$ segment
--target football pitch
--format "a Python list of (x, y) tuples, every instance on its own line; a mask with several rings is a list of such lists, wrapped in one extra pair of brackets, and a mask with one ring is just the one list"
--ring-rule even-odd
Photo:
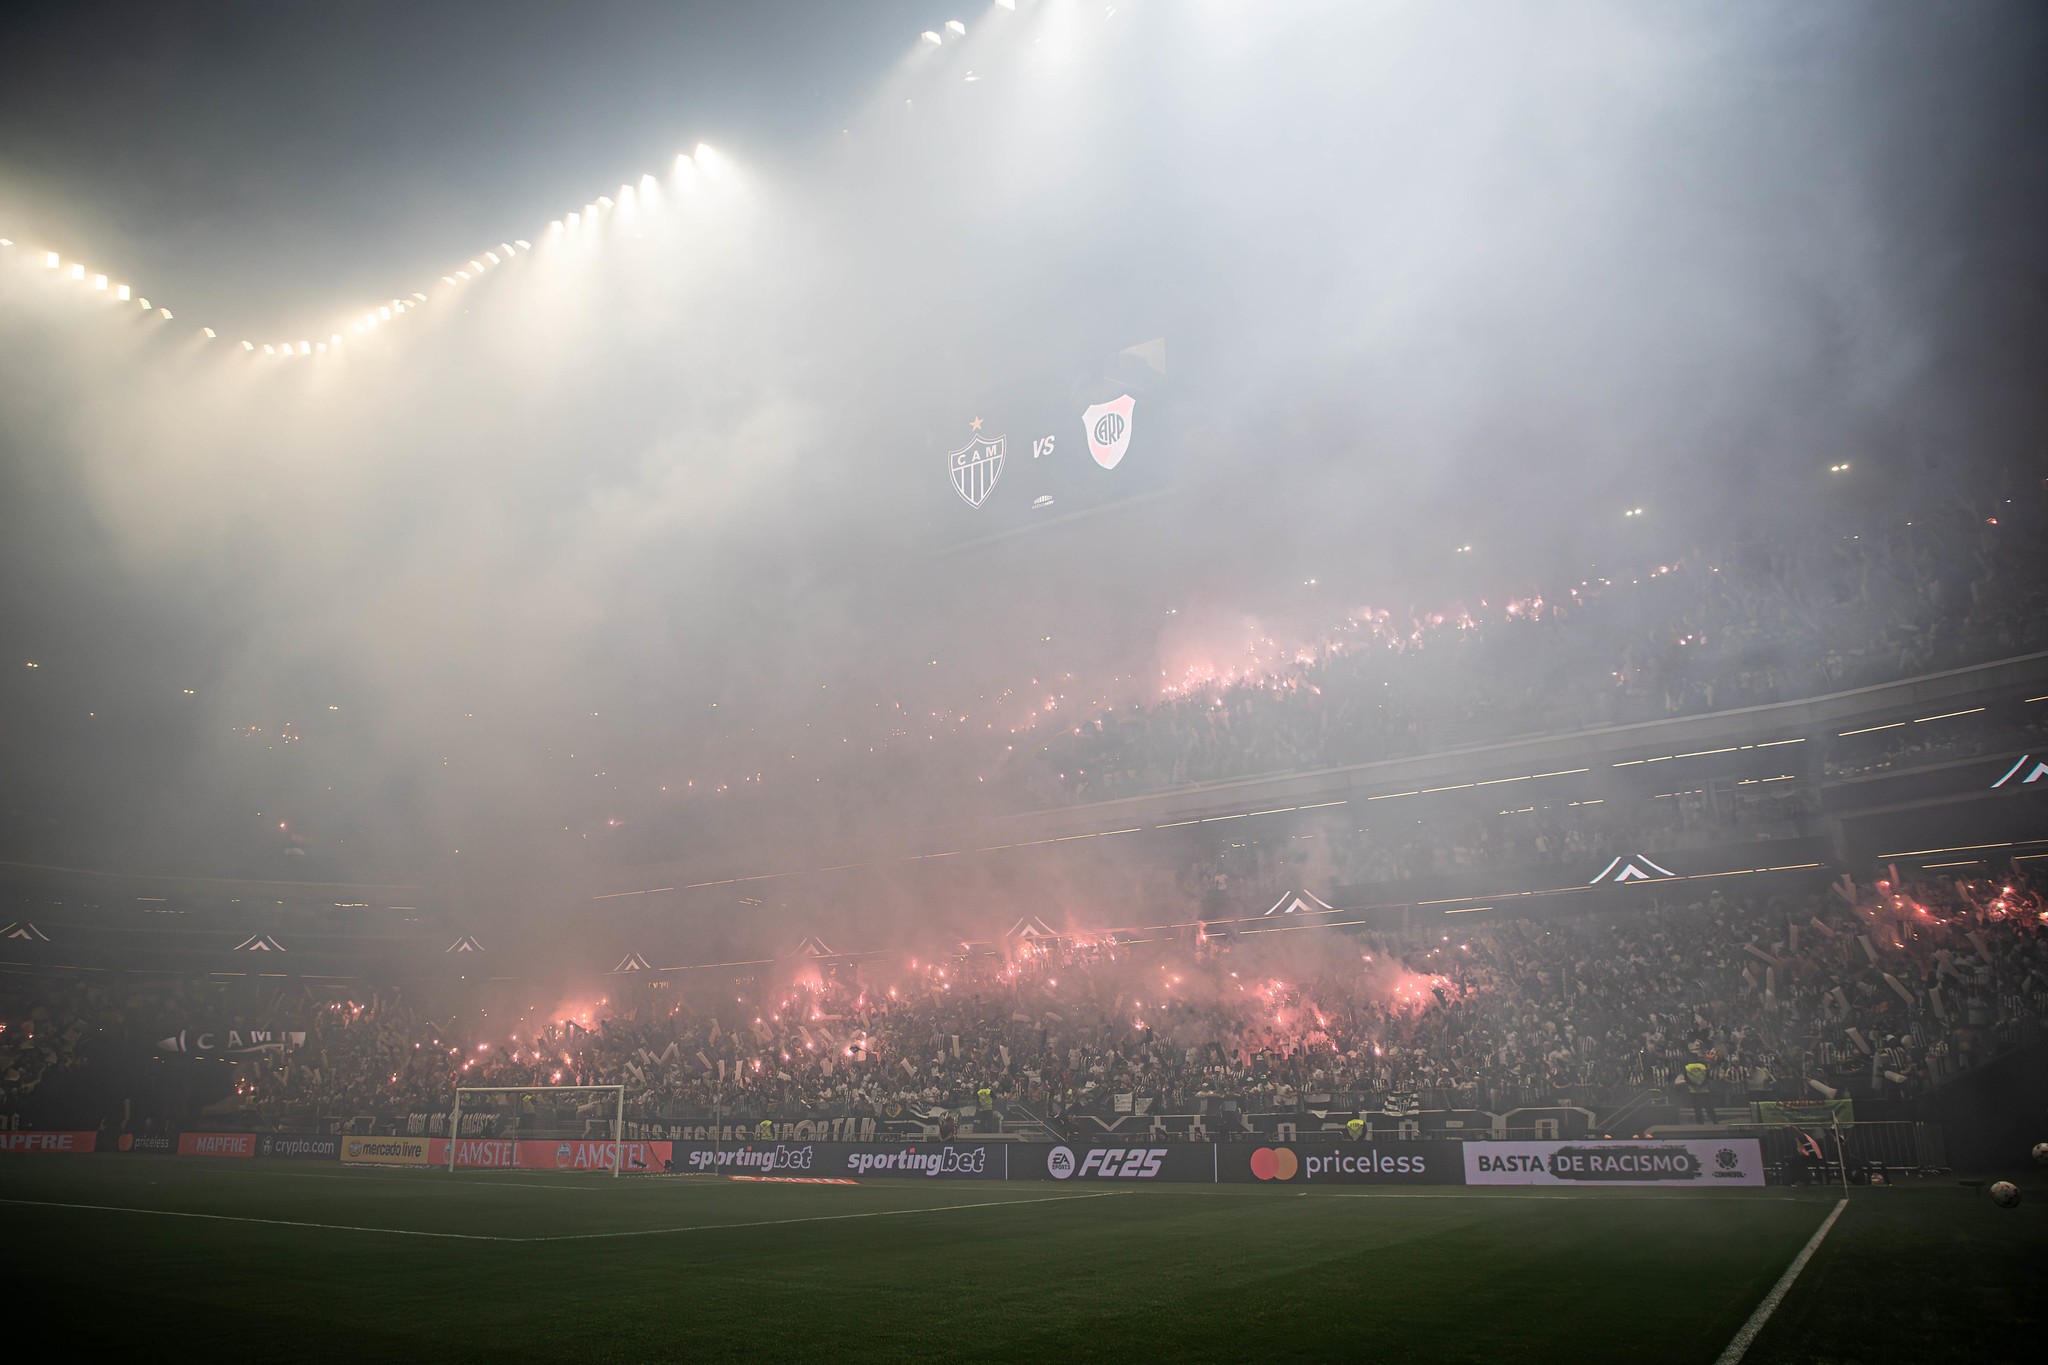
[[(851, 1185), (748, 1183), (713, 1177), (610, 1178), (537, 1172), (447, 1172), (107, 1155), (0, 1158), (0, 1212), (17, 1321), (46, 1342), (41, 1359), (122, 1354), (223, 1359), (940, 1360), (1717, 1360), (1842, 1198), (1840, 1190), (1596, 1191), (1073, 1185), (890, 1180)], [(2039, 1201), (2007, 1212), (1953, 1180), (1857, 1191), (1743, 1358), (1758, 1361), (2038, 1360), (2048, 1213)]]

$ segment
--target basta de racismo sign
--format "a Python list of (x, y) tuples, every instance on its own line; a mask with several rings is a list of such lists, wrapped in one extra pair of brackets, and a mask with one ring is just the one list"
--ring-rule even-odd
[(1469, 1144), (1465, 1151), (1465, 1183), (1475, 1185), (1599, 1186), (1604, 1185), (1679, 1185), (1695, 1187), (1754, 1187), (1764, 1185), (1760, 1143), (1752, 1138), (1637, 1141), (1546, 1142), (1489, 1142)]

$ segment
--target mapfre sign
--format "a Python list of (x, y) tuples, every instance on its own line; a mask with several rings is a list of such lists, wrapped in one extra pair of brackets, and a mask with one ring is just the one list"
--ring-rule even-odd
[(0, 1131), (0, 1153), (90, 1153), (96, 1149), (97, 1134), (91, 1131)]

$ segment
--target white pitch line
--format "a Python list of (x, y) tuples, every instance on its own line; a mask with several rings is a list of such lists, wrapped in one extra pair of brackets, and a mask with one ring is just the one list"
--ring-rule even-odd
[(1028, 1199), (984, 1201), (971, 1203), (741, 1222), (594, 1233), (545, 1235), (521, 1240), (540, 1242), (553, 1242), (567, 1240), (595, 1240), (750, 1228), (830, 1221), (912, 1215), (970, 1209), (1036, 1204), (1048, 1202), (1072, 1202), (1127, 1194), (1133, 1191), (1113, 1190), (1091, 1194), (1043, 1197)]
[(38, 1207), (234, 1222), (286, 1227), (445, 1239), (503, 1242), (523, 1242), (537, 1239), (348, 1225), (342, 1225), (182, 1211), (16, 1199), (0, 1199), (0, 1203)]
[[(437, 1175), (446, 1177), (446, 1170), (424, 1169), (421, 1177), (388, 1175), (344, 1174), (296, 1171), (282, 1174), (288, 1179), (321, 1179), (362, 1183), (411, 1183), (421, 1179), (431, 1179)], [(617, 1188), (609, 1183), (598, 1183), (606, 1178), (595, 1177), (587, 1184), (575, 1184), (491, 1178), (486, 1183), (490, 1189), (576, 1190)]]
[[(1750, 1194), (1740, 1190), (1668, 1190), (1642, 1189), (1637, 1192), (1611, 1188), (1597, 1191), (1580, 1190), (1556, 1194), (1475, 1192), (1468, 1187), (1448, 1186), (1442, 1194), (1414, 1192), (1373, 1191), (1299, 1190), (1296, 1195), (1307, 1196), (1313, 1193), (1329, 1199), (1425, 1199), (1461, 1202), (1492, 1199), (1513, 1202), (1675, 1202), (1701, 1201), (1814, 1203), (1811, 1199), (1790, 1195), (1779, 1196)], [(1240, 1186), (1245, 1190), (1264, 1188)]]
[(1718, 1358), (1715, 1365), (1737, 1365), (1847, 1206), (1849, 1200), (1845, 1198), (1839, 1201)]
[(0, 1198), (0, 1203), (26, 1206), (245, 1223), (261, 1225), (417, 1237), (522, 1244), (576, 1240), (595, 1240), (737, 1229), (851, 1219), (910, 1215), (977, 1208), (1085, 1200), (1132, 1193), (1121, 1189), (1092, 1194), (995, 1201), (731, 1223), (606, 1232), (515, 1237), (331, 1224), (170, 1210)]

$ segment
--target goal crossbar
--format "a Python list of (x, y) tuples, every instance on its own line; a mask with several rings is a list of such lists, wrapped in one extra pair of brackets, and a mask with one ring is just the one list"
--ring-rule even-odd
[(459, 1126), (464, 1096), (468, 1094), (536, 1094), (610, 1093), (616, 1096), (611, 1158), (611, 1174), (615, 1179), (621, 1175), (623, 1142), (623, 1118), (626, 1087), (622, 1084), (607, 1085), (485, 1086), (458, 1086), (455, 1090), (455, 1098), (449, 1124), (448, 1169), (451, 1173), (455, 1170), (460, 1140)]

